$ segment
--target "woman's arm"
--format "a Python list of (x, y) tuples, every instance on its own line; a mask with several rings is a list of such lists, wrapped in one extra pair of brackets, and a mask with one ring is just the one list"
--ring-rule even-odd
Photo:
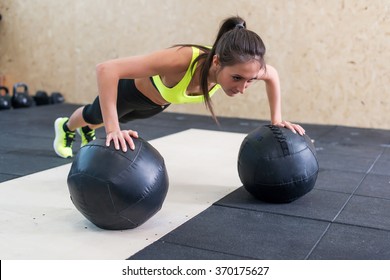
[(117, 88), (119, 79), (125, 78), (129, 78), (133, 79), (149, 77), (155, 75), (167, 75), (179, 72), (187, 68), (192, 55), (192, 51), (185, 48), (170, 48), (146, 55), (123, 58), (111, 60), (98, 64), (96, 68), (97, 81), (101, 110), (102, 110), (103, 120), (107, 136), (106, 141), (107, 146), (112, 140), (116, 149), (122, 148), (123, 152), (127, 150), (126, 141), (133, 150), (135, 145), (130, 137), (138, 137), (137, 131), (128, 130), (121, 131), (117, 114), (116, 101), (117, 103)]
[(275, 68), (269, 65), (267, 65), (266, 72), (263, 78), (265, 82), (266, 86), (266, 91), (269, 103), (271, 118), (271, 122), (272, 124), (276, 124), (282, 122), (281, 103), (281, 94), (279, 77), (277, 72)]
[(266, 86), (266, 90), (269, 103), (271, 118), (271, 123), (276, 126), (285, 127), (289, 129), (295, 133), (297, 132), (301, 135), (305, 134), (305, 130), (299, 125), (291, 123), (287, 121), (283, 121), (282, 117), (281, 102), (281, 95), (280, 82), (278, 73), (275, 68), (269, 65), (266, 65), (266, 72), (262, 75), (260, 79), (264, 80)]

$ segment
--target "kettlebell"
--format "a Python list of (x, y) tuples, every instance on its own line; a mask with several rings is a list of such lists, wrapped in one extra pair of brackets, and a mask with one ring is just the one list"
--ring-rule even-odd
[[(0, 110), (4, 110), (12, 108), (11, 107), (11, 97), (10, 97), (8, 88), (3, 86), (0, 86), (0, 106)], [(2, 91), (4, 91), (4, 96), (1, 92)]]
[(38, 90), (35, 95), (34, 98), (35, 103), (37, 106), (46, 105), (50, 104), (50, 98), (46, 91), (40, 90)]
[(27, 108), (32, 106), (33, 104), (33, 100), (31, 96), (29, 96), (28, 90), (28, 86), (24, 83), (19, 82), (21, 83), (18, 83), (14, 84), (13, 89), (13, 95), (11, 99), (11, 103), (13, 108)]
[(64, 103), (65, 100), (63, 96), (60, 92), (53, 92), (50, 96), (50, 103), (53, 104), (57, 104)]

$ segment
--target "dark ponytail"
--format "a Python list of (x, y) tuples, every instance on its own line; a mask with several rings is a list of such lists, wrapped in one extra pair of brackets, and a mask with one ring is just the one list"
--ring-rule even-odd
[(211, 68), (214, 55), (218, 55), (220, 64), (222, 68), (226, 66), (231, 66), (238, 63), (244, 63), (253, 60), (259, 61), (261, 68), (265, 68), (265, 64), (264, 57), (266, 49), (262, 40), (255, 32), (246, 29), (246, 22), (241, 17), (235, 16), (237, 17), (229, 17), (223, 21), (211, 50), (203, 46), (194, 45), (204, 51), (204, 53), (198, 56), (191, 67), (194, 67), (195, 63), (204, 60), (200, 65), (200, 85), (204, 98), (205, 106), (210, 112), (214, 120), (218, 123), (213, 108), (211, 99), (209, 95), (208, 82), (209, 69)]

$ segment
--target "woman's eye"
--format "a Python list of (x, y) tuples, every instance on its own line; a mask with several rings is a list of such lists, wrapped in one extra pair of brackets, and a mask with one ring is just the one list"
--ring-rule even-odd
[(239, 81), (241, 78), (242, 77), (234, 76), (232, 77), (234, 81)]

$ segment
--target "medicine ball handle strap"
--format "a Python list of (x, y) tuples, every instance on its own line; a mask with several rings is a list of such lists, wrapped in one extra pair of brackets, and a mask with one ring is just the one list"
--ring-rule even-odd
[(279, 127), (272, 125), (268, 125), (275, 137), (280, 144), (284, 156), (286, 156), (290, 155), (289, 146), (288, 148), (287, 140), (280, 127)]

